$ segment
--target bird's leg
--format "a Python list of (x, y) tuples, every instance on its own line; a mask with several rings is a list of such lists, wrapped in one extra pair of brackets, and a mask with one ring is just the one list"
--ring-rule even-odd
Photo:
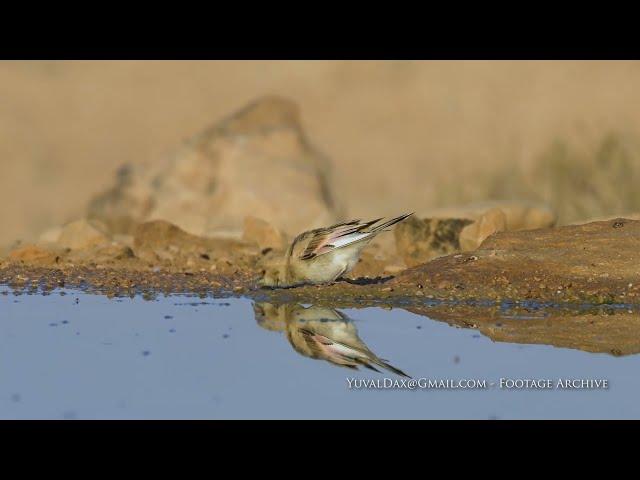
[[(334, 283), (335, 282), (339, 279), (346, 273), (347, 269), (346, 265), (343, 270), (337, 275), (334, 278), (330, 283)], [(344, 278), (343, 280), (345, 280)]]

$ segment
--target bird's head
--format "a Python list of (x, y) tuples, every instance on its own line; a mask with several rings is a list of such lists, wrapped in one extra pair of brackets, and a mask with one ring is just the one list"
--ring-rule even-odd
[(269, 287), (274, 288), (278, 287), (282, 285), (282, 270), (281, 266), (277, 265), (268, 265), (263, 268), (261, 275), (258, 279), (257, 284), (260, 287)]

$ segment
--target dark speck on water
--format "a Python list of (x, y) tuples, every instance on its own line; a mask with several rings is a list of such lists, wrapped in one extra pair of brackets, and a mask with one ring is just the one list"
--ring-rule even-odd
[(227, 338), (229, 338), (229, 334), (226, 334), (226, 333), (221, 336), (226, 339)]
[(15, 393), (10, 396), (12, 403), (19, 403), (21, 400), (21, 395), (19, 393)]
[(68, 320), (64, 320), (60, 323), (64, 324), (68, 324), (70, 322)]
[(170, 333), (174, 333), (177, 331), (173, 328), (169, 330)]
[(164, 318), (165, 319), (173, 319), (173, 316), (169, 315), (165, 315)]
[(51, 323), (49, 323), (50, 328), (51, 327), (53, 327), (57, 326), (57, 323), (53, 322)]
[(147, 350), (143, 351), (142, 350), (142, 355), (145, 356), (149, 356), (151, 352)]
[(415, 329), (419, 329), (419, 331), (422, 327), (419, 325), (415, 327), (417, 328)]

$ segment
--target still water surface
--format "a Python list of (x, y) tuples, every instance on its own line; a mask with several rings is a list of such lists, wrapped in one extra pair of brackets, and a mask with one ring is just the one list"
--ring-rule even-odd
[[(640, 355), (617, 357), (549, 346), (496, 343), (472, 329), (460, 329), (399, 309), (331, 309), (302, 305), (276, 306), (235, 298), (223, 299), (170, 296), (148, 301), (140, 297), (115, 299), (72, 291), (47, 295), (16, 295), (0, 286), (0, 346), (0, 418), (5, 419), (356, 419), (411, 419), (640, 418)], [(488, 388), (462, 389), (361, 389), (349, 388), (350, 380), (377, 380), (380, 386), (405, 379), (399, 373), (437, 382), (484, 381)], [(607, 379), (608, 390), (523, 389), (509, 390), (500, 388), (500, 377), (514, 379), (595, 379)], [(377, 370), (339, 366), (350, 362), (354, 354)]]

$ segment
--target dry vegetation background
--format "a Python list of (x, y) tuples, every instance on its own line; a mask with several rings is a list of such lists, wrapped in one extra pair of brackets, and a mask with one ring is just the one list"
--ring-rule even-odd
[(596, 216), (640, 211), (640, 143), (640, 62), (431, 61), (427, 62), (268, 61), (208, 62), (176, 61), (4, 62), (0, 65), (0, 246), (19, 238), (32, 239), (48, 227), (81, 217), (91, 196), (111, 185), (118, 166), (156, 158), (171, 152), (178, 143), (259, 96), (274, 93), (294, 99), (301, 108), (303, 125), (311, 140), (333, 159), (337, 191), (352, 216), (382, 215), (489, 199), (525, 199), (549, 202), (558, 212), (562, 223)]

